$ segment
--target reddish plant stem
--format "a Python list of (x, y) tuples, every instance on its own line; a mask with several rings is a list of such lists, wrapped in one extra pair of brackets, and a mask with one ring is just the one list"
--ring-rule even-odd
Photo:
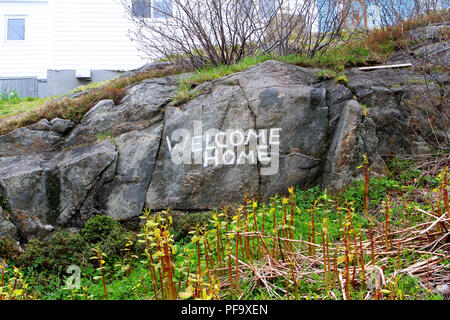
[(176, 290), (173, 281), (173, 275), (172, 266), (171, 255), (169, 252), (168, 242), (168, 238), (166, 234), (165, 233), (163, 234), (165, 242), (163, 247), (165, 256), (164, 257), (166, 261), (166, 271), (168, 280), (169, 292), (169, 299), (172, 300), (176, 300)]
[(234, 288), (232, 272), (231, 259), (230, 253), (228, 256), (228, 271), (230, 280), (230, 284), (232, 297), (234, 300)]
[(371, 245), (371, 251), (372, 265), (375, 266), (375, 259), (374, 248), (373, 231), (372, 226), (370, 226), (369, 229), (369, 233)]
[[(313, 206), (311, 218), (312, 237), (312, 239), (311, 240), (313, 244), (314, 245), (316, 243), (315, 238), (315, 213), (316, 201)], [(315, 251), (314, 246), (312, 247), (312, 252), (314, 255)]]
[(219, 227), (217, 227), (216, 234), (217, 239), (216, 250), (216, 255), (218, 260), (219, 266), (220, 267), (222, 267), (222, 257), (221, 250), (222, 252), (221, 245), (221, 239)]
[(345, 238), (344, 236), (345, 242), (345, 287), (345, 292), (348, 300), (349, 299), (350, 301), (349, 286), (349, 238), (348, 234), (349, 230), (348, 231), (349, 227), (346, 227), (345, 230)]
[(365, 268), (364, 255), (362, 243), (362, 232), (360, 235), (360, 250), (361, 268), (361, 277), (362, 287), (364, 290), (366, 285), (365, 276)]
[[(245, 228), (245, 232), (249, 232), (248, 223), (247, 206), (248, 202), (247, 198), (247, 194), (245, 194), (244, 197), (244, 210)], [(245, 251), (247, 259), (251, 260), (250, 250), (250, 246), (248, 237), (244, 237), (243, 242), (244, 240)]]
[(369, 183), (368, 166), (367, 157), (365, 154), (364, 165), (363, 163), (365, 176), (364, 184), (365, 188), (364, 189), (364, 214), (366, 218), (368, 215), (369, 196)]
[(429, 258), (427, 255), (427, 272), (426, 276), (427, 286), (427, 294), (430, 290), (429, 279), (429, 270), (430, 272), (429, 265)]
[(337, 262), (337, 251), (338, 253), (337, 245), (335, 248), (333, 262), (333, 266), (334, 270), (333, 275), (333, 288), (338, 278), (337, 273), (338, 273)]
[[(258, 229), (256, 217), (256, 209), (257, 208), (253, 207), (253, 211), (254, 227), (254, 231), (257, 232), (258, 232)], [(260, 251), (260, 246), (259, 237), (257, 237), (257, 250), (255, 251), (256, 255), (256, 258), (258, 258), (258, 255), (261, 250)], [(253, 247), (254, 245), (254, 237), (253, 239)]]
[(324, 233), (325, 233), (322, 229), (322, 242), (323, 258), (324, 276), (325, 281), (325, 285), (327, 292), (328, 290), (328, 282), (327, 267), (326, 250), (325, 241), (325, 237)]
[(108, 298), (106, 286), (104, 272), (103, 267), (101, 267), (102, 275), (102, 279), (104, 288), (105, 300), (108, 300)]
[(357, 265), (359, 265), (359, 259), (357, 242), (356, 237), (356, 232), (353, 226), (353, 222), (352, 221), (353, 236), (354, 246), (355, 256), (354, 265), (352, 279), (352, 283), (353, 287), (355, 285), (356, 269)]
[(235, 259), (236, 277), (236, 290), (239, 295), (239, 259), (238, 261), (239, 253), (239, 232), (237, 232), (236, 239), (236, 255)]
[(450, 213), (450, 208), (449, 210), (450, 204), (449, 205), (448, 187), (448, 177), (447, 179), (448, 172), (448, 168), (446, 165), (444, 173), (444, 187), (443, 191), (444, 203), (444, 210), (445, 210), (444, 214), (447, 214), (447, 217)]
[(205, 262), (207, 272), (208, 283), (211, 283), (211, 278), (210, 271), (211, 265), (209, 261), (209, 255), (207, 249), (207, 240), (206, 235), (205, 235), (203, 243), (204, 244)]
[(157, 299), (157, 285), (156, 274), (153, 261), (152, 252), (150, 246), (149, 240), (146, 236), (146, 243), (149, 256), (148, 262), (148, 266), (151, 273), (151, 276), (153, 284), (155, 296)]

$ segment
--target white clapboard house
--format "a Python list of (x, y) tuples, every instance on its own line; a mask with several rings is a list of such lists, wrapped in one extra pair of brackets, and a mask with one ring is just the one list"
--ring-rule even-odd
[[(0, 0), (0, 93), (4, 90), (17, 90), (20, 96), (50, 96), (63, 94), (81, 85), (91, 82), (98, 82), (117, 77), (121, 71), (137, 68), (148, 62), (142, 58), (143, 54), (138, 51), (136, 43), (131, 41), (128, 35), (133, 26), (127, 15), (126, 10), (120, 0)], [(150, 12), (145, 0), (129, 0), (136, 15), (156, 20), (166, 18), (161, 11)], [(151, 0), (154, 7), (164, 6), (165, 10), (173, 10), (172, 0)], [(260, 0), (265, 3), (275, 0)]]
[(141, 66), (146, 62), (141, 58), (136, 46), (127, 35), (131, 25), (124, 8), (118, 0), (0, 0), (0, 89), (16, 89), (21, 96), (48, 96), (63, 94), (80, 85), (95, 81), (103, 81), (117, 76), (121, 71), (133, 69)]
[[(126, 10), (120, 0), (0, 0), (0, 93), (4, 90), (17, 90), (20, 96), (50, 96), (63, 94), (82, 84), (107, 80), (118, 76), (121, 71), (137, 68), (148, 62), (142, 58), (135, 43), (130, 40), (128, 33), (133, 27), (127, 16)], [(364, 11), (357, 14), (357, 21), (364, 21), (364, 26), (369, 28), (375, 26), (371, 18), (377, 16), (376, 6), (370, 16), (366, 14), (365, 0), (337, 0), (337, 2), (348, 1), (358, 10)], [(150, 12), (143, 2), (150, 0), (133, 0), (133, 9), (136, 15), (155, 20), (166, 18), (161, 11)], [(173, 11), (173, 0), (151, 0), (154, 7), (163, 6)], [(275, 0), (259, 0), (266, 3)], [(317, 0), (318, 4), (324, 0)]]

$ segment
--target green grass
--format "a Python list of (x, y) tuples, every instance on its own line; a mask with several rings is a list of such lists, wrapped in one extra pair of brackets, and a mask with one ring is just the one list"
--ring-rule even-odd
[[(180, 105), (195, 97), (199, 92), (191, 90), (202, 83), (235, 73), (246, 69), (251, 66), (270, 59), (275, 59), (280, 61), (305, 67), (313, 67), (326, 70), (321, 75), (325, 78), (329, 78), (334, 72), (339, 83), (346, 83), (346, 79), (341, 72), (346, 68), (381, 63), (395, 50), (404, 49), (407, 45), (411, 44), (411, 40), (406, 37), (405, 32), (414, 28), (448, 19), (448, 11), (436, 13), (430, 13), (385, 29), (376, 29), (366, 33), (361, 33), (347, 43), (339, 43), (325, 51), (312, 56), (300, 55), (277, 56), (271, 55), (248, 57), (233, 65), (227, 66), (210, 67), (195, 71), (192, 75), (179, 83), (179, 89), (173, 101), (173, 105)], [(159, 70), (147, 72), (129, 77), (124, 77), (101, 83), (95, 83), (77, 88), (72, 92), (78, 92), (86, 90), (90, 90), (86, 97), (71, 98), (65, 98), (60, 101), (49, 99), (40, 99), (33, 101), (22, 101), (18, 103), (7, 103), (0, 106), (0, 119), (14, 115), (18, 116), (6, 121), (0, 121), (0, 134), (5, 134), (16, 129), (30, 124), (44, 118), (50, 120), (55, 117), (72, 120), (76, 122), (80, 120), (89, 109), (100, 99), (111, 99), (119, 101), (123, 94), (125, 86), (153, 77), (160, 77), (166, 75), (179, 73), (187, 70), (175, 67), (171, 71)], [(442, 71), (440, 66), (435, 68)]]
[(350, 43), (337, 48), (331, 48), (325, 52), (311, 57), (303, 55), (290, 55), (278, 58), (280, 61), (306, 67), (318, 67), (331, 70), (335, 72), (342, 72), (345, 68), (363, 65), (367, 64), (369, 59), (373, 58), (370, 51), (363, 46), (356, 43)]
[(320, 72), (317, 77), (325, 79), (335, 78), (338, 83), (346, 83), (346, 78), (341, 72), (347, 67), (366, 64), (371, 52), (361, 47), (345, 46), (338, 49), (331, 49), (323, 54), (313, 57), (309, 57), (305, 55), (290, 55), (284, 56), (268, 55), (247, 57), (235, 64), (204, 68), (196, 71), (191, 75), (178, 83), (178, 91), (172, 102), (173, 105), (181, 105), (192, 99), (201, 92), (192, 89), (205, 82), (212, 81), (247, 69), (250, 67), (271, 59), (290, 64), (306, 67), (313, 67), (326, 68)]
[[(123, 229), (119, 224), (106, 217), (98, 216), (89, 221), (79, 234), (73, 235), (63, 232), (56, 233), (47, 245), (33, 239), (23, 253), (15, 252), (13, 245), (0, 241), (0, 257), (8, 257), (9, 271), (4, 279), (8, 283), (13, 277), (11, 265), (22, 266), (23, 281), (28, 284), (30, 295), (40, 299), (104, 299), (103, 286), (96, 263), (89, 259), (91, 248), (99, 244), (106, 255), (104, 268), (109, 299), (145, 299), (153, 296), (152, 276), (148, 268), (148, 257), (145, 253), (145, 232), (141, 231), (136, 235)], [(369, 180), (369, 219), (363, 216), (363, 205), (364, 183), (359, 179), (339, 194), (331, 195), (317, 187), (304, 190), (296, 189), (293, 195), (295, 212), (292, 238), (309, 241), (312, 209), (313, 207), (316, 236), (315, 243), (322, 246), (321, 231), (326, 227), (330, 243), (340, 243), (343, 234), (344, 218), (349, 208), (354, 212), (352, 221), (356, 234), (360, 232), (366, 236), (371, 225), (384, 226), (384, 203), (387, 194), (391, 197), (390, 226), (394, 231), (427, 221), (427, 216), (415, 213), (414, 207), (429, 211), (433, 210), (430, 203), (425, 202), (416, 194), (429, 195), (432, 202), (436, 188), (443, 179), (416, 171), (413, 160), (400, 160), (395, 158), (388, 164), (393, 173), (387, 177), (376, 177)], [(215, 265), (228, 260), (218, 260), (215, 241), (218, 228), (225, 246), (226, 242), (225, 229), (229, 232), (245, 231), (244, 210), (241, 206), (239, 219), (230, 219), (235, 210), (221, 210), (183, 217), (174, 216), (171, 232), (174, 236), (171, 247), (173, 254), (176, 285), (182, 280), (181, 292), (188, 290), (185, 282), (189, 265), (191, 277), (195, 278), (198, 258), (196, 252), (198, 243), (200, 243), (201, 267), (203, 271), (207, 270), (204, 251), (205, 239), (209, 241), (209, 258)], [(267, 202), (254, 204), (258, 230), (262, 230), (264, 221), (264, 233), (269, 237), (265, 240), (270, 251), (277, 247), (276, 236), (271, 239), (273, 232), (282, 232), (289, 223), (285, 226), (283, 220), (285, 209), (289, 219), (291, 204), (286, 202), (286, 209), (281, 196), (274, 196)], [(425, 290), (416, 277), (402, 274), (387, 284), (383, 298), (389, 300), (394, 292), (397, 299), (443, 299), (439, 295)], [(427, 258), (427, 256), (403, 245), (401, 252), (382, 258), (386, 280), (394, 275), (395, 271)], [(325, 290), (323, 274), (313, 273), (299, 280), (298, 289), (300, 299), (331, 299), (329, 291)], [(242, 272), (240, 277), (240, 293), (244, 299), (273, 299), (262, 285), (253, 289), (252, 275)], [(69, 290), (65, 284), (69, 277), (65, 271), (69, 264), (75, 264), (81, 267), (81, 288)], [(349, 288), (351, 299), (363, 299), (369, 291), (356, 285)], [(249, 231), (254, 229), (253, 208), (251, 200), (247, 207)], [(264, 262), (256, 256), (256, 238), (250, 241), (252, 247), (253, 263), (256, 267)], [(286, 288), (286, 281), (281, 277), (270, 281), (274, 288)], [(233, 299), (230, 289), (223, 288), (220, 293), (220, 299)], [(208, 291), (212, 290), (209, 284), (215, 282), (203, 273), (203, 284)], [(343, 297), (340, 289), (336, 288), (331, 291), (339, 300)], [(235, 252), (235, 237), (230, 237), (231, 253)], [(307, 270), (312, 266), (305, 259), (300, 269)], [(240, 259), (246, 261), (244, 247), (241, 243)], [(308, 251), (307, 245), (298, 246), (305, 256)], [(366, 263), (372, 258), (367, 250), (363, 256)], [(202, 230), (198, 238), (191, 230)], [(273, 224), (273, 213), (276, 217), (277, 229)], [(290, 286), (291, 300), (294, 294), (294, 287)], [(407, 202), (405, 208), (402, 200), (402, 192)], [(160, 256), (153, 251), (153, 258), (157, 260)], [(132, 273), (129, 272), (130, 257), (132, 262)], [(448, 259), (440, 263), (448, 266)], [(156, 268), (161, 267), (160, 263), (155, 263)], [(375, 236), (379, 236), (381, 231), (376, 231)], [(283, 300), (286, 296), (279, 291)], [(340, 261), (340, 268), (344, 267)]]
[(38, 107), (51, 99), (52, 98), (25, 98), (18, 101), (10, 102), (0, 102), (0, 118), (7, 117), (23, 113), (27, 111), (32, 110)]
[(107, 80), (105, 81), (98, 82), (88, 83), (90, 84), (80, 86), (69, 92), (72, 93), (76, 93), (81, 92), (92, 89), (101, 87), (106, 85), (112, 81), (114, 80)]
[(322, 69), (324, 70), (319, 71), (317, 75), (319, 79), (323, 80), (327, 80), (335, 78), (337, 74), (334, 70), (326, 69)]
[[(32, 104), (25, 104), (23, 112), (17, 113), (17, 117), (12, 117), (0, 122), (0, 135), (6, 134), (14, 130), (31, 124), (45, 118), (51, 120), (57, 117), (63, 119), (69, 119), (77, 123), (81, 120), (86, 113), (98, 102), (102, 100), (109, 99), (113, 100), (115, 103), (119, 103), (126, 92), (125, 88), (130, 85), (137, 83), (150, 78), (156, 78), (176, 74), (186, 70), (180, 66), (170, 66), (164, 69), (152, 69), (126, 77), (122, 77), (109, 81), (105, 84), (99, 84), (94, 86), (85, 94), (75, 98), (66, 97), (58, 99), (48, 99)], [(5, 117), (12, 114), (9, 110), (5, 109)]]
[(205, 68), (195, 71), (188, 77), (179, 82), (178, 87), (178, 91), (172, 101), (172, 105), (180, 105), (194, 98), (199, 92), (193, 92), (192, 89), (203, 83), (221, 78), (247, 69), (252, 66), (274, 58), (273, 56), (265, 55), (266, 56), (246, 57), (236, 64), (230, 65), (225, 65)]

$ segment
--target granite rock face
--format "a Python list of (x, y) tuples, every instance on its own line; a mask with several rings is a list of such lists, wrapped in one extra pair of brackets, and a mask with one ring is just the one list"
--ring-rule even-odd
[[(166, 107), (164, 130), (161, 147), (146, 199), (146, 207), (160, 209), (170, 206), (178, 209), (193, 210), (213, 208), (228, 202), (238, 202), (245, 192), (251, 197), (266, 197), (276, 192), (285, 192), (290, 185), (311, 183), (317, 179), (320, 170), (321, 158), (326, 149), (326, 138), (328, 122), (328, 109), (326, 105), (326, 90), (308, 85), (299, 68), (271, 61), (252, 68), (247, 71), (224, 78), (200, 89), (201, 94), (182, 107)], [(253, 133), (262, 134), (270, 141), (271, 130), (279, 129), (279, 162), (273, 174), (264, 174), (269, 168), (257, 161), (239, 162), (239, 156), (243, 154), (238, 145), (232, 152), (236, 158), (232, 164), (212, 165), (204, 166), (205, 154), (201, 155), (201, 163), (178, 165), (173, 162), (168, 142), (174, 131), (184, 129), (194, 135), (196, 120), (199, 124), (197, 135), (207, 135), (208, 129), (223, 132), (227, 130), (239, 129), (246, 138)], [(252, 154), (257, 158), (257, 152)]]
[(249, 197), (266, 199), (275, 193), (285, 193), (290, 185), (305, 187), (319, 184), (333, 191), (338, 190), (362, 174), (358, 168), (366, 152), (375, 175), (388, 172), (381, 155), (426, 152), (434, 148), (433, 139), (446, 143), (449, 132), (449, 110), (444, 108), (434, 111), (426, 106), (427, 101), (439, 102), (448, 97), (448, 83), (434, 90), (426, 83), (408, 81), (420, 76), (413, 70), (347, 71), (347, 85), (337, 84), (332, 80), (321, 82), (317, 77), (317, 70), (303, 68), (274, 61), (266, 61), (247, 70), (203, 84), (194, 89), (195, 98), (177, 107), (170, 103), (177, 91), (178, 76), (149, 79), (128, 88), (125, 96), (118, 105), (108, 99), (100, 102), (90, 110), (78, 125), (62, 119), (47, 119), (0, 137), (0, 192), (2, 203), (0, 218), (0, 235), (25, 240), (36, 238), (45, 239), (57, 228), (80, 228), (88, 218), (96, 214), (106, 214), (121, 222), (137, 219), (144, 207), (158, 210), (170, 207), (175, 210), (186, 211), (213, 209), (223, 205), (239, 203), (246, 192)]
[(448, 146), (450, 139), (450, 108), (448, 103), (450, 95), (449, 87), (450, 81), (444, 79), (437, 73), (434, 78), (425, 77), (419, 72), (406, 69), (393, 69), (391, 70), (376, 70), (368, 72), (364, 72), (357, 70), (351, 70), (347, 73), (348, 81), (347, 86), (352, 89), (358, 102), (367, 108), (366, 113), (375, 123), (378, 140), (377, 151), (380, 155), (411, 154), (414, 150), (414, 146), (417, 142), (435, 145)]
[(100, 143), (76, 149), (60, 152), (51, 152), (34, 155), (9, 157), (0, 159), (0, 180), (2, 195), (7, 201), (7, 208), (10, 213), (9, 220), (16, 225), (21, 235), (27, 238), (44, 238), (56, 226), (67, 226), (80, 225), (93, 213), (92, 198), (105, 181), (111, 180), (114, 173), (117, 154), (115, 147), (109, 140)]

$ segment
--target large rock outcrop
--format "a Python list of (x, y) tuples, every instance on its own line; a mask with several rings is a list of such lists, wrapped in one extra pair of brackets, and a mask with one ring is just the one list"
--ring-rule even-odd
[[(242, 72), (203, 84), (194, 89), (196, 97), (180, 106), (170, 104), (177, 91), (178, 76), (146, 80), (129, 88), (120, 105), (106, 99), (93, 107), (77, 125), (64, 120), (43, 121), (0, 137), (0, 193), (4, 203), (0, 216), (0, 236), (7, 235), (22, 239), (45, 238), (57, 227), (80, 227), (91, 215), (102, 213), (122, 222), (137, 218), (144, 207), (158, 210), (170, 207), (184, 211), (204, 210), (239, 202), (245, 193), (250, 197), (264, 199), (275, 193), (285, 193), (290, 185), (306, 186), (318, 184), (337, 191), (362, 173), (357, 168), (366, 152), (375, 174), (384, 174), (387, 169), (380, 155), (387, 154), (412, 153), (420, 146), (422, 151), (433, 148), (430, 138), (437, 137), (443, 142), (448, 134), (449, 109), (440, 109), (439, 117), (427, 118), (431, 111), (419, 102), (428, 83), (415, 82), (412, 86), (408, 79), (419, 76), (413, 70), (348, 71), (348, 84), (336, 84), (333, 80), (322, 82), (317, 78), (317, 70), (303, 68), (274, 61), (268, 61)], [(441, 88), (428, 92), (433, 100), (448, 94), (447, 83)], [(205, 154), (212, 145), (217, 149)], [(221, 140), (228, 132), (230, 140)], [(249, 144), (238, 144), (239, 138)]]

